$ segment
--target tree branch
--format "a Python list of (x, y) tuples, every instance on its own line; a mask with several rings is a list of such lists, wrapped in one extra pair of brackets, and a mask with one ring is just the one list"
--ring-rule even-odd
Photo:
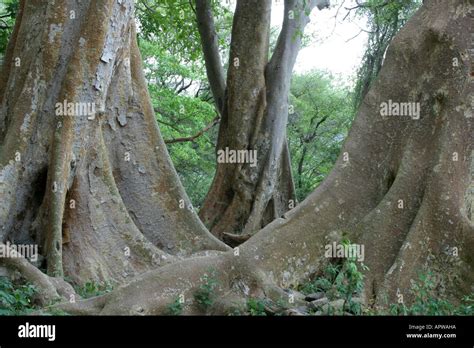
[(184, 78), (181, 84), (181, 86), (178, 90), (177, 88), (176, 94), (178, 95), (182, 93), (182, 92), (187, 90), (188, 88), (192, 86), (193, 82), (193, 80), (189, 80), (191, 81), (187, 84), (185, 84)]
[(282, 70), (291, 72), (301, 45), (302, 35), (305, 27), (309, 22), (309, 15), (316, 5), (320, 10), (330, 5), (328, 0), (311, 0), (307, 5), (304, 1), (298, 0), (285, 0), (283, 25), (280, 33), (274, 53), (269, 63), (269, 67), (272, 68), (281, 67)]
[(177, 143), (182, 142), (188, 142), (193, 141), (197, 138), (201, 136), (206, 132), (219, 123), (220, 119), (220, 115), (217, 115), (207, 126), (193, 136), (171, 139), (166, 139), (163, 141), (167, 144)]
[(221, 114), (224, 103), (224, 98), (226, 86), (224, 71), (219, 52), (218, 38), (212, 13), (211, 4), (210, 0), (196, 0), (196, 16), (206, 68), (207, 75), (217, 110)]
[(8, 25), (8, 23), (4, 20), (0, 18), (0, 21), (4, 24), (0, 24), (0, 29), (4, 30), (5, 29), (11, 29), (12, 27)]

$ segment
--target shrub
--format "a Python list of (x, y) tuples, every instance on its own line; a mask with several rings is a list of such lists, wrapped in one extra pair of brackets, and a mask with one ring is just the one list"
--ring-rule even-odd
[(202, 279), (202, 283), (199, 288), (194, 294), (193, 296), (198, 305), (202, 310), (206, 310), (213, 304), (215, 295), (215, 288), (217, 285), (217, 280), (210, 276), (205, 274)]
[(107, 282), (102, 283), (93, 281), (89, 281), (91, 282), (86, 282), (83, 286), (75, 287), (76, 292), (83, 298), (88, 298), (92, 297), (99, 296), (112, 291), (113, 289), (113, 285)]
[(414, 301), (409, 307), (402, 303), (392, 304), (390, 307), (389, 313), (393, 315), (430, 315), (434, 316), (441, 315), (474, 315), (474, 294), (463, 297), (460, 304), (456, 305), (450, 302), (445, 298), (439, 296), (436, 291), (437, 284), (435, 276), (432, 272), (428, 272), (419, 274), (419, 280), (413, 283), (410, 291), (414, 296)]
[(33, 303), (33, 298), (37, 291), (33, 285), (27, 283), (23, 285), (14, 285), (8, 277), (0, 277), (0, 315), (23, 315), (34, 311), (36, 308)]
[(250, 316), (265, 316), (267, 315), (265, 311), (265, 304), (263, 300), (256, 298), (249, 298), (247, 302), (247, 310)]
[(167, 311), (169, 316), (170, 315), (177, 316), (181, 314), (183, 310), (183, 304), (180, 300), (178, 296), (174, 301), (167, 306)]

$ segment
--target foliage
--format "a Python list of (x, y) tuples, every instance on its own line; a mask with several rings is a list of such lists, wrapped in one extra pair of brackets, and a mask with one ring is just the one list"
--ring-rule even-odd
[(461, 302), (457, 305), (444, 298), (438, 294), (437, 289), (438, 283), (435, 276), (432, 272), (428, 272), (419, 274), (419, 280), (413, 283), (410, 290), (414, 297), (414, 300), (412, 304), (408, 306), (402, 303), (391, 304), (389, 314), (396, 315), (474, 315), (474, 293), (461, 299)]
[(177, 316), (181, 314), (183, 310), (183, 303), (181, 302), (179, 297), (177, 297), (172, 303), (167, 306), (167, 311), (169, 315)]
[[(360, 303), (354, 300), (354, 295), (361, 294), (363, 287), (363, 275), (358, 270), (355, 260), (345, 259), (344, 263), (330, 263), (324, 270), (322, 275), (313, 281), (301, 285), (299, 289), (301, 292), (306, 294), (318, 292), (324, 292), (329, 300), (344, 299), (344, 307), (345, 311), (358, 315), (362, 314), (367, 315), (461, 315), (474, 315), (474, 293), (461, 299), (460, 303), (456, 304), (439, 295), (437, 291), (438, 283), (434, 274), (430, 272), (420, 274), (418, 282), (413, 282), (410, 291), (414, 297), (413, 303), (410, 306), (403, 303), (396, 303), (389, 305), (388, 311), (380, 308), (362, 308)], [(362, 265), (363, 270), (367, 270), (366, 266)], [(328, 312), (331, 312), (331, 308), (328, 308)]]
[(460, 315), (465, 315), (474, 316), (474, 293), (470, 293), (472, 294), (465, 296), (461, 299), (461, 303), (456, 309), (453, 314)]
[(12, 283), (10, 279), (2, 276), (0, 279), (0, 315), (24, 315), (31, 312), (36, 309), (35, 305), (33, 303), (33, 298), (37, 292), (37, 290), (33, 285), (29, 284), (17, 285)]
[(45, 310), (41, 312), (41, 315), (58, 316), (69, 316), (70, 314), (63, 310), (62, 309), (50, 307), (51, 308), (46, 308)]
[(295, 75), (292, 82), (290, 98), (290, 110), (288, 130), (288, 136), (296, 191), (298, 200), (301, 201), (321, 183), (330, 171), (336, 160), (353, 118), (353, 112), (350, 101), (350, 93), (347, 87), (340, 85), (336, 78), (327, 73), (319, 71), (312, 71), (302, 75)]
[[(148, 1), (138, 1), (137, 14), (142, 29), (139, 35), (146, 76), (152, 101), (163, 138), (167, 140), (193, 136), (209, 125), (216, 116), (207, 80), (193, 10), (186, 1), (170, 7), (169, 1)], [(332, 76), (317, 71), (294, 77), (292, 88), (292, 102), (296, 111), (290, 118), (289, 132), (290, 147), (297, 188), (297, 196), (300, 201), (323, 180), (330, 170), (337, 157), (342, 141), (345, 137), (352, 118), (347, 89), (339, 87)], [(199, 209), (211, 184), (215, 169), (215, 147), (218, 125), (192, 141), (168, 143), (168, 150), (174, 165), (187, 192), (194, 206)], [(221, 56), (226, 57), (230, 39), (232, 14), (228, 7), (213, 1), (213, 11), (220, 40)], [(270, 51), (272, 51), (278, 36), (278, 28), (272, 28)], [(328, 115), (325, 124), (315, 130), (317, 122)]]
[[(331, 262), (325, 267), (321, 276), (316, 278), (314, 281), (301, 285), (299, 290), (306, 294), (318, 292), (324, 292), (327, 298), (331, 301), (342, 299), (344, 300), (344, 309), (349, 312), (355, 314), (362, 314), (362, 308), (359, 302), (354, 301), (354, 297), (360, 295), (363, 289), (363, 281), (364, 277), (359, 269), (355, 258), (345, 258), (343, 261)], [(342, 244), (349, 246), (351, 241), (345, 239)], [(360, 268), (363, 270), (368, 270), (367, 266), (361, 263)]]
[(0, 4), (0, 58), (2, 58), (6, 50), (11, 33), (12, 33), (16, 15), (18, 11), (19, 0), (3, 0)]
[(360, 5), (356, 7), (356, 16), (367, 18), (368, 26), (368, 37), (367, 48), (362, 60), (361, 66), (358, 72), (354, 96), (354, 106), (356, 110), (381, 69), (385, 53), (392, 40), (398, 32), (419, 7), (421, 4), (421, 0), (400, 0), (396, 1), (376, 0), (366, 0)]
[[(216, 116), (211, 93), (208, 85), (194, 10), (188, 1), (167, 0), (163, 1), (142, 0), (137, 3), (137, 17), (140, 23), (139, 43), (150, 94), (162, 135), (165, 140), (194, 136), (212, 122)], [(192, 141), (187, 141), (168, 143), (168, 150), (175, 167), (194, 207), (199, 208), (211, 183), (215, 168), (215, 143), (217, 135), (217, 126)], [(218, 1), (213, 1), (212, 6), (221, 47), (223, 52), (228, 48), (224, 45), (229, 41), (232, 16), (231, 12)]]
[[(199, 34), (196, 21), (195, 10), (193, 6), (193, 2), (188, 0), (138, 0), (136, 4), (136, 17), (140, 24), (139, 38), (147, 41), (156, 43), (157, 45), (166, 49), (169, 56), (174, 56), (184, 64), (200, 60), (201, 56), (201, 50)], [(230, 26), (232, 19), (232, 14), (227, 7), (223, 6), (221, 1), (213, 0), (211, 3), (217, 31), (218, 31), (221, 45), (225, 44), (225, 39), (230, 31)]]
[(232, 307), (229, 311), (228, 316), (242, 316), (243, 314), (239, 308), (237, 307)]
[[(193, 141), (179, 142), (168, 144), (168, 149), (170, 156), (189, 197), (195, 207), (199, 208), (211, 183), (215, 168), (215, 139), (217, 135), (217, 126)], [(149, 86), (153, 104), (158, 106), (156, 115), (163, 138), (167, 140), (190, 136), (194, 135), (206, 127), (216, 116), (213, 105), (198, 98), (187, 96), (176, 96), (172, 91)]]
[(265, 304), (263, 300), (256, 298), (249, 298), (247, 301), (247, 310), (250, 316), (265, 316), (267, 315), (265, 311)]
[(111, 292), (113, 289), (113, 285), (107, 282), (101, 283), (93, 281), (89, 281), (91, 282), (87, 282), (82, 286), (76, 287), (75, 289), (77, 293), (78, 294), (83, 298), (88, 298), (102, 295)]
[(211, 272), (211, 275), (206, 274), (201, 278), (202, 282), (197, 291), (193, 295), (194, 298), (198, 305), (202, 310), (206, 310), (211, 307), (214, 302), (215, 292), (215, 288), (218, 284), (217, 280), (213, 278), (213, 272)]

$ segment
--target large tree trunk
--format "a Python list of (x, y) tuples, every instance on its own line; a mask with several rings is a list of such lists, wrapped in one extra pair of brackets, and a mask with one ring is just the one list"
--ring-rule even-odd
[[(123, 282), (133, 276), (184, 255), (207, 249), (226, 249), (225, 245), (207, 231), (194, 211), (177, 177), (156, 124), (142, 72), (140, 55), (137, 47), (133, 13), (133, 1), (69, 1), (59, 4), (41, 1), (22, 1), (13, 36), (9, 45), (0, 82), (0, 240), (26, 244), (39, 244), (41, 253), (46, 258), (48, 274), (55, 276), (66, 274), (77, 282), (89, 280), (112, 280)], [(57, 116), (57, 103), (93, 103), (96, 111), (94, 115)]]
[[(217, 252), (176, 261), (138, 276), (131, 282), (106, 295), (88, 300), (57, 305), (68, 312), (80, 314), (161, 314), (180, 294), (185, 298), (184, 313), (203, 313), (192, 297), (205, 281), (205, 274), (217, 281), (214, 305), (207, 309), (213, 313), (224, 313), (233, 307), (245, 305), (245, 298), (253, 296), (285, 301), (288, 297), (281, 289), (296, 285), (314, 275), (329, 261), (324, 255), (325, 245), (346, 236), (354, 242), (365, 244), (365, 262), (370, 268), (365, 277), (366, 302), (374, 300), (383, 306), (385, 297), (392, 302), (397, 292), (403, 293), (406, 302), (410, 300), (410, 286), (418, 271), (432, 269), (439, 277), (441, 292), (455, 299), (474, 290), (474, 226), (467, 216), (466, 199), (470, 178), (473, 130), (472, 106), (474, 69), (469, 38), (474, 32), (472, 25), (473, 3), (467, 0), (428, 0), (397, 36), (388, 51), (386, 60), (379, 77), (362, 104), (341, 155), (329, 177), (299, 206), (271, 223), (239, 247), (238, 251)], [(64, 165), (51, 151), (60, 147), (53, 140), (65, 147), (67, 138), (54, 135), (44, 124), (52, 120), (43, 111), (47, 106), (40, 95), (31, 96), (34, 85), (49, 97), (54, 88), (42, 89), (46, 83), (31, 83), (27, 73), (19, 75), (11, 65), (8, 77), (1, 81), (2, 105), (5, 134), (2, 147), (2, 222), (4, 235), (20, 235), (22, 225), (30, 219), (28, 212), (40, 210), (50, 211), (55, 204), (42, 205), (48, 195), (36, 200), (27, 185), (22, 185), (27, 178), (28, 169), (41, 160), (40, 151), (50, 151), (51, 158)], [(79, 226), (89, 220), (92, 228), (78, 231), (74, 224), (69, 238), (79, 240), (80, 249), (72, 243), (71, 250), (63, 253), (62, 261), (66, 266), (81, 258), (82, 253), (89, 255), (110, 272), (127, 269), (125, 264), (112, 266), (106, 258), (112, 250), (103, 244), (96, 246), (97, 254), (92, 253), (94, 241), (107, 242), (122, 247), (125, 231), (139, 235), (139, 228), (127, 230), (113, 220), (128, 215), (124, 198), (90, 206), (110, 191), (120, 194), (120, 185), (114, 183), (128, 177), (115, 174), (111, 168), (119, 168), (107, 145), (107, 124), (98, 122), (83, 122), (86, 134), (78, 138), (73, 131), (70, 142), (84, 152), (73, 152), (80, 163), (74, 165), (77, 183), (74, 191), (81, 207), (75, 215)], [(72, 41), (64, 40), (64, 47), (77, 48), (78, 59), (85, 59), (81, 53), (90, 55), (86, 65), (78, 64), (64, 76), (77, 72), (80, 81), (61, 80), (61, 87), (69, 81), (78, 95), (89, 88), (89, 69), (95, 73), (97, 63), (107, 69), (107, 64), (95, 62), (102, 56), (101, 50), (83, 50)], [(38, 73), (33, 63), (49, 50), (50, 46), (43, 46), (43, 51), (30, 56), (25, 54), (38, 36), (28, 36), (16, 25), (16, 51), (10, 46), (8, 63), (18, 53), (30, 58), (31, 77)], [(381, 116), (380, 104), (389, 100), (396, 102), (421, 102), (421, 118)], [(119, 7), (94, 8), (98, 2), (92, 2), (87, 22), (95, 19), (94, 33), (121, 18)], [(149, 133), (160, 138), (146, 108), (144, 113), (134, 118), (128, 118), (121, 137), (137, 140), (133, 125), (141, 125), (147, 143)], [(31, 265), (19, 260), (4, 260), (12, 267), (26, 272), (52, 294), (62, 292), (50, 277), (31, 270)], [(150, 107), (139, 69), (136, 45), (130, 56), (132, 91), (141, 91), (143, 106)], [(5, 160), (3, 154), (18, 148), (38, 153), (22, 166)], [(27, 24), (46, 17), (36, 6), (23, 8), (20, 21)], [(157, 166), (145, 169), (145, 174), (172, 176)], [(185, 231), (193, 236), (202, 230), (201, 241), (213, 241), (202, 228)], [(147, 259), (137, 256), (132, 264), (138, 271)], [(25, 140), (21, 135), (33, 125), (39, 129)], [(40, 129), (50, 134), (49, 141), (35, 142), (29, 139), (42, 139)], [(92, 224), (104, 216), (104, 210), (112, 224)], [(50, 68), (45, 64), (44, 79), (49, 71), (58, 75), (63, 70)], [(125, 44), (113, 57), (127, 57)], [(159, 160), (167, 154), (161, 144), (156, 154)], [(73, 118), (73, 129), (80, 130), (81, 118)], [(88, 264), (84, 266), (73, 264), (84, 272), (94, 272)], [(124, 61), (114, 71), (127, 71), (128, 62)], [(45, 160), (48, 178), (55, 169)], [(28, 113), (32, 106), (41, 105), (37, 112)], [(135, 38), (117, 33), (126, 42)], [(11, 224), (5, 209), (16, 217)], [(8, 88), (20, 81), (23, 88)], [(144, 198), (155, 197), (152, 189)], [(32, 209), (31, 205), (39, 200), (38, 209)], [(108, 86), (128, 85), (122, 81)], [(105, 71), (101, 70), (97, 77), (105, 77)], [(130, 2), (122, 2), (126, 8), (131, 8)], [(170, 194), (162, 187), (161, 195)], [(126, 115), (137, 115), (127, 109)]]
[[(343, 235), (365, 246), (365, 262), (370, 268), (365, 277), (365, 300), (382, 305), (396, 300), (397, 291), (409, 303), (411, 282), (417, 279), (417, 271), (435, 270), (439, 283), (438, 290), (454, 300), (474, 290), (474, 227), (467, 215), (465, 196), (469, 187), (473, 132), (473, 57), (469, 55), (472, 43), (468, 39), (474, 32), (472, 21), (474, 6), (470, 0), (445, 1), (428, 0), (395, 38), (380, 74), (361, 106), (341, 155), (329, 177), (299, 206), (268, 225), (239, 247), (239, 253), (230, 251), (211, 256), (190, 258), (147, 273), (130, 284), (102, 297), (75, 304), (60, 305), (71, 313), (129, 314), (156, 314), (165, 312), (167, 307), (179, 294), (185, 297), (184, 313), (202, 312), (193, 300), (193, 294), (203, 282), (205, 274), (217, 280), (215, 305), (209, 309), (213, 313), (223, 313), (243, 303), (248, 296), (266, 297), (285, 301), (287, 295), (281, 290), (298, 284), (315, 274), (329, 261), (324, 255), (325, 245), (342, 239)], [(420, 118), (381, 116), (380, 104), (389, 100), (400, 102), (414, 101), (421, 104)]]
[[(268, 62), (268, 51), (271, 4), (270, 0), (238, 1), (234, 17), (227, 82), (227, 87), (221, 112), (222, 117), (218, 135), (217, 151), (233, 150), (256, 151), (257, 159), (256, 163), (218, 163), (215, 176), (199, 214), (203, 221), (215, 235), (231, 243), (238, 243), (248, 238), (265, 225), (281, 216), (295, 205), (295, 196), (291, 165), (286, 137), (286, 129), (288, 113), (288, 96), (292, 71), (301, 43), (302, 32), (309, 20), (308, 15), (316, 5), (322, 7), (328, 4), (323, 1), (314, 1), (286, 0), (283, 26), (273, 55)], [(197, 0), (197, 14), (208, 74), (217, 108), (221, 107), (224, 86), (222, 74), (216, 66), (220, 63), (208, 0)]]

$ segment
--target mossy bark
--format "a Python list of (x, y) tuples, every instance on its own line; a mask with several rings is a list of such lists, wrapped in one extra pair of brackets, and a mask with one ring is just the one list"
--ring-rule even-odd
[[(236, 250), (204, 252), (181, 260), (171, 256), (160, 243), (171, 238), (188, 253), (201, 249), (224, 249), (199, 223), (193, 214), (178, 209), (176, 200), (182, 191), (154, 122), (139, 64), (139, 58), (132, 27), (129, 36), (117, 32), (120, 49), (112, 51), (117, 62), (113, 69), (107, 64), (96, 74), (105, 38), (83, 52), (91, 56), (84, 60), (83, 70), (94, 66), (75, 87), (77, 94), (104, 97), (105, 109), (93, 122), (75, 118), (72, 146), (75, 161), (69, 196), (76, 200), (79, 208), (65, 213), (70, 242), (63, 244), (62, 260), (65, 273), (80, 279), (90, 275), (104, 275), (126, 281), (122, 272), (141, 273), (127, 284), (104, 296), (84, 301), (57, 305), (68, 312), (78, 314), (164, 314), (180, 294), (185, 298), (184, 314), (204, 313), (192, 297), (207, 278), (212, 277), (218, 283), (212, 294), (214, 301), (205, 313), (225, 313), (244, 304), (247, 297), (265, 297), (285, 302), (288, 296), (282, 289), (296, 286), (319, 272), (329, 260), (325, 256), (325, 245), (346, 237), (365, 246), (365, 262), (370, 270), (365, 272), (365, 302), (381, 305), (395, 301), (399, 292), (410, 302), (410, 285), (419, 271), (434, 270), (439, 278), (439, 293), (455, 300), (474, 290), (474, 228), (466, 207), (473, 147), (473, 58), (471, 54), (473, 1), (461, 0), (450, 1), (428, 0), (397, 36), (389, 49), (380, 75), (362, 104), (335, 167), (326, 180), (302, 203), (258, 232)], [(33, 79), (40, 72), (33, 62), (48, 51), (43, 45), (42, 54), (26, 55), (32, 62), (15, 73), (11, 66), (8, 79), (2, 75), (0, 124), (3, 131), (0, 174), (2, 201), (0, 213), (3, 240), (47, 233), (33, 224), (48, 194), (38, 196), (32, 185), (39, 177), (51, 177), (50, 158), (55, 120), (45, 102), (61, 81)], [(88, 6), (100, 6), (90, 11), (113, 19), (99, 21), (105, 28), (114, 23), (132, 8), (132, 3), (124, 1), (120, 4), (92, 2)], [(380, 105), (387, 101), (420, 103), (420, 117), (381, 116)], [(118, 80), (106, 79), (109, 93), (104, 94), (88, 89), (95, 77), (109, 74)], [(21, 22), (34, 21), (45, 8), (22, 4)], [(134, 195), (137, 191), (148, 204), (168, 212), (161, 222), (159, 213), (151, 217)], [(39, 40), (37, 35), (19, 40), (16, 52), (10, 44), (9, 61), (31, 40)], [(135, 161), (126, 165), (121, 156), (126, 148), (136, 155)], [(11, 157), (18, 148), (25, 162), (16, 163)], [(159, 268), (151, 265), (157, 256), (166, 259)], [(120, 248), (130, 246), (133, 255), (127, 259)], [(121, 89), (128, 90), (124, 104), (119, 104)], [(50, 71), (60, 75), (61, 69), (49, 69), (46, 63), (44, 74)], [(17, 28), (17, 39), (27, 32)], [(148, 154), (154, 148), (156, 160)], [(149, 242), (155, 236), (158, 243)], [(98, 25), (93, 33), (101, 32)]]
[[(226, 246), (211, 235), (200, 221), (177, 177), (156, 124), (142, 71), (140, 54), (137, 47), (132, 1), (34, 2), (22, 1), (13, 36), (9, 45), (0, 81), (0, 211), (0, 241), (39, 245), (41, 254), (45, 257), (48, 274), (55, 276), (67, 275), (77, 282), (109, 280), (123, 282), (138, 274), (183, 256), (207, 249), (226, 250)], [(94, 104), (95, 114), (58, 115), (56, 103)]]

